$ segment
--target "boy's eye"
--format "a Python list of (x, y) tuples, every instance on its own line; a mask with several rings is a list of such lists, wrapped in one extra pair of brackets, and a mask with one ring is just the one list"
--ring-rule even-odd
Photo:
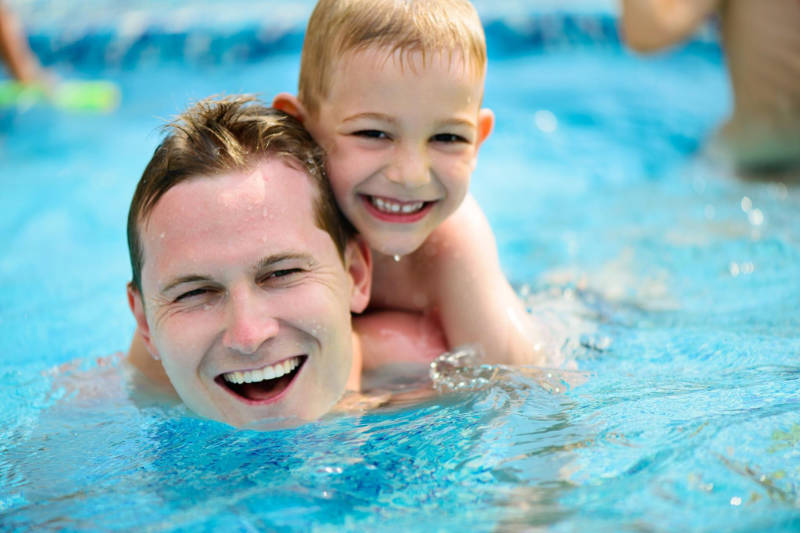
[(435, 142), (452, 143), (468, 143), (469, 141), (464, 137), (456, 134), (448, 133), (443, 133), (437, 134), (430, 139)]
[(376, 139), (389, 139), (388, 135), (384, 132), (379, 130), (372, 130), (366, 129), (368, 130), (360, 130), (353, 133), (353, 135), (361, 137)]

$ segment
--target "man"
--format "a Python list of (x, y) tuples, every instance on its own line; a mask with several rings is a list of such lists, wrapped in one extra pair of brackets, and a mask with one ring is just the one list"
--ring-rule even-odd
[(129, 361), (152, 380), (172, 387), (187, 406), (200, 415), (237, 426), (251, 425), (263, 419), (283, 418), (292, 422), (312, 420), (329, 411), (346, 390), (359, 390), (364, 361), (368, 354), (393, 348), (441, 353), (445, 342), (428, 323), (424, 328), (417, 317), (369, 316), (362, 336), (353, 333), (350, 312), (360, 313), (367, 305), (371, 280), (371, 258), (368, 247), (357, 238), (336, 207), (325, 176), (323, 154), (300, 124), (283, 113), (261, 106), (249, 97), (201, 101), (179, 117), (155, 152), (135, 191), (128, 219), (128, 238), (133, 275), (127, 294), (141, 343), (135, 339)]

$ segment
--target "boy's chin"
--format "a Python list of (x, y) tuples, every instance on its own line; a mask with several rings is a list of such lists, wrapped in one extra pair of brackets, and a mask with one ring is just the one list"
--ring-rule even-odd
[(369, 242), (370, 246), (374, 251), (387, 256), (392, 257), (396, 260), (404, 256), (409, 255), (416, 251), (425, 241), (429, 234), (427, 234), (413, 238), (401, 239), (374, 239), (382, 242)]

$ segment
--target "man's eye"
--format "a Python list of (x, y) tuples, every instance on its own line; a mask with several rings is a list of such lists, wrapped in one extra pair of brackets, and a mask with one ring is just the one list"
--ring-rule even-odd
[(360, 130), (353, 133), (355, 136), (368, 138), (375, 139), (389, 139), (388, 135), (384, 132), (379, 130), (372, 130), (368, 129), (366, 130)]
[(464, 137), (456, 134), (448, 133), (443, 133), (437, 134), (430, 139), (435, 142), (452, 143), (468, 143), (469, 141)]
[(267, 280), (274, 279), (284, 278), (303, 272), (303, 269), (297, 268), (292, 268), (288, 269), (282, 269), (271, 272), (266, 278)]
[(199, 289), (194, 289), (183, 293), (176, 297), (174, 301), (178, 302), (189, 299), (194, 297), (201, 296), (206, 294), (210, 291), (205, 288), (197, 288)]

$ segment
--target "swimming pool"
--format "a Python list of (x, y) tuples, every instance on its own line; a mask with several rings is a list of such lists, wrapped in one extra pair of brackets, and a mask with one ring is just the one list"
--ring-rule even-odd
[(299, 1), (252, 22), (270, 9), (234, 2), (146, 3), (88, 2), (84, 18), (58, 10), (58, 2), (19, 2), (19, 12), (31, 22), (36, 49), (63, 77), (105, 77), (121, 84), (123, 105), (113, 115), (55, 115), (43, 108), (0, 114), (0, 246), (0, 373), (0, 529), (139, 530), (511, 530), (540, 528), (555, 531), (798, 531), (800, 525), (800, 190), (796, 185), (738, 179), (696, 154), (731, 105), (720, 53), (713, 40), (701, 39), (669, 54), (642, 60), (619, 47), (608, 3), (580, 2), (569, 12), (539, 2), (480, 3), (491, 51), (485, 103), (497, 113), (498, 129), (483, 147), (472, 189), (494, 226), (505, 270), (536, 312), (559, 324), (590, 324), (573, 330), (566, 348), (589, 379), (562, 394), (549, 391), (525, 376), (512, 374), (486, 388), (445, 395), (418, 405), (357, 416), (335, 416), (299, 428), (266, 433), (240, 431), (191, 417), (182, 409), (135, 403), (109, 392), (119, 385), (119, 371), (110, 366), (95, 393), (75, 402), (68, 386), (51, 390), (56, 365), (75, 360), (90, 368), (96, 358), (126, 348), (133, 328), (123, 293), (129, 274), (123, 222), (134, 186), (159, 137), (157, 127), (191, 100), (221, 92), (259, 92), (266, 97), (295, 87), (302, 27), (311, 2)]

